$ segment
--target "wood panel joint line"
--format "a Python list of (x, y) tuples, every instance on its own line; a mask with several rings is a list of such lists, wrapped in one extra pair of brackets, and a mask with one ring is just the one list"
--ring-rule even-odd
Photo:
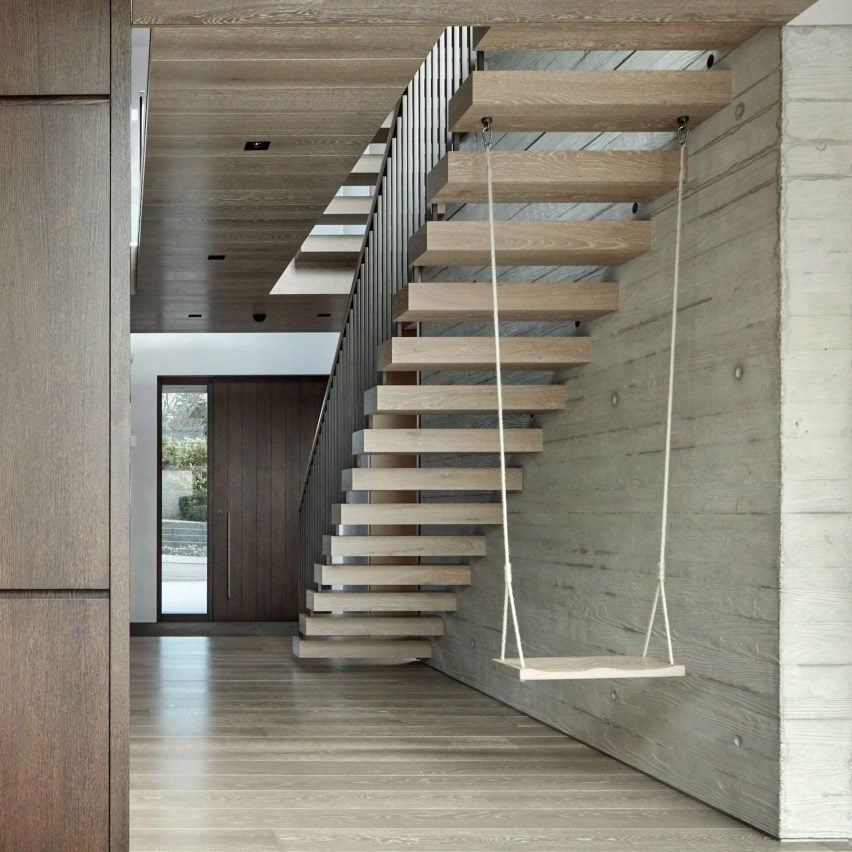
[(109, 103), (112, 97), (107, 93), (101, 94), (69, 94), (59, 95), (55, 94), (41, 95), (0, 95), (0, 105), (6, 104), (13, 105), (65, 103)]
[(109, 599), (110, 589), (0, 589), (0, 599), (25, 598), (43, 599), (48, 598), (59, 598), (72, 599), (76, 598)]

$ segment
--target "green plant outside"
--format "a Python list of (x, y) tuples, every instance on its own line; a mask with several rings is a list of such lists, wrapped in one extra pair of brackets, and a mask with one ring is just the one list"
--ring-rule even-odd
[(207, 521), (207, 511), (208, 471), (207, 467), (208, 451), (206, 438), (165, 439), (162, 448), (162, 469), (167, 470), (187, 470), (192, 472), (192, 494), (180, 497), (178, 503), (180, 517), (185, 520), (198, 521)]

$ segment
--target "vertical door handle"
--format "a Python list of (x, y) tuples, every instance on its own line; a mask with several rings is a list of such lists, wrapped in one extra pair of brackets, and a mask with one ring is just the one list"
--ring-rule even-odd
[(232, 594), (232, 587), (231, 580), (232, 576), (231, 569), (231, 514), (229, 510), (227, 514), (227, 597), (230, 601)]

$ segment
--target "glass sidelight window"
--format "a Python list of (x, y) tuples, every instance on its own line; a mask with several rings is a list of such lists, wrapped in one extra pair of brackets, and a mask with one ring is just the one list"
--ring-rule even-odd
[(208, 384), (168, 384), (164, 382), (160, 384), (160, 562), (159, 583), (160, 617), (207, 616), (209, 564), (208, 553), (208, 422)]

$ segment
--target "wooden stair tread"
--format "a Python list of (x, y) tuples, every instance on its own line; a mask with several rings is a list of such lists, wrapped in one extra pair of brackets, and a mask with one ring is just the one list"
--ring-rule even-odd
[[(460, 453), (494, 453), (499, 451), (499, 433), (497, 429), (464, 428), (460, 429), (364, 429), (353, 434), (353, 454), (383, 454)], [(505, 431), (505, 448), (507, 453), (541, 452), (543, 448), (543, 433), (541, 429), (529, 428), (512, 428)]]
[[(619, 287), (614, 282), (552, 284), (516, 283), (498, 284), (498, 304), (501, 320), (588, 320), (600, 317), (617, 310), (619, 306)], [(393, 296), (393, 319), (397, 322), (489, 318), (493, 315), (492, 285), (485, 283), (410, 283)]]
[(494, 659), (493, 662), (498, 669), (520, 681), (608, 679), (679, 677), (685, 676), (685, 667), (645, 657), (611, 656), (602, 657), (561, 657), (525, 658), (526, 666), (522, 668), (518, 658)]
[(492, 116), (494, 131), (675, 131), (677, 117), (687, 114), (694, 127), (726, 106), (731, 98), (731, 74), (726, 71), (516, 71), (474, 71), (453, 97), (450, 104), (450, 125), (453, 132), (480, 131), (482, 116)]
[(417, 591), (413, 592), (374, 592), (322, 591), (306, 590), (306, 607), (315, 612), (367, 612), (454, 611), (457, 605), (457, 600), (454, 592)]
[[(370, 415), (382, 413), (401, 414), (416, 414), (432, 412), (449, 413), (464, 413), (495, 412), (497, 407), (497, 393), (495, 385), (418, 385), (414, 386), (398, 385), (379, 385), (365, 392), (365, 414)], [(537, 413), (564, 409), (566, 403), (567, 389), (563, 384), (544, 385), (503, 385), (503, 411), (510, 412)]]
[(444, 636), (444, 620), (437, 616), (412, 615), (401, 617), (397, 616), (376, 618), (372, 616), (307, 615), (303, 613), (299, 616), (299, 632), (306, 636)]
[[(453, 468), (355, 468), (342, 471), (342, 486), (344, 491), (491, 491), (500, 489), (500, 472), (498, 468)], [(507, 473), (507, 483), (509, 491), (521, 491), (523, 486), (523, 471), (519, 468), (508, 468)]]
[(682, 50), (733, 49), (748, 40), (762, 28), (759, 24), (735, 22), (711, 22), (591, 23), (579, 22), (568, 24), (553, 23), (501, 24), (475, 29), (474, 44), (476, 50), (508, 51), (531, 50), (582, 50)]
[(493, 525), (502, 523), (501, 503), (370, 503), (334, 504), (331, 522), (342, 525), (384, 525), (388, 524), (437, 525)]
[[(657, 199), (677, 188), (680, 155), (674, 151), (555, 151), (496, 151), (492, 153), (493, 193), (495, 202), (645, 202)], [(432, 203), (487, 202), (487, 190), (485, 156), (482, 152), (452, 151), (447, 154), (429, 174), (427, 180), (427, 193)]]
[[(612, 266), (620, 264), (649, 251), (651, 243), (651, 223), (647, 221), (585, 220), (535, 221), (512, 220), (495, 222), (495, 235), (497, 262), (499, 266)], [(429, 221), (410, 238), (408, 243), (409, 261), (413, 266), (490, 266), (490, 243), (488, 221)]]
[[(495, 366), (495, 345), (492, 337), (405, 337), (394, 337), (380, 345), (377, 355), (377, 369), (381, 371), (448, 370), (493, 370)], [(501, 339), (501, 362), (504, 370), (557, 370), (585, 364), (590, 361), (590, 338), (581, 336), (565, 337), (520, 337), (514, 336)]]
[(293, 637), (293, 655), (302, 659), (357, 659), (391, 661), (405, 661), (431, 657), (431, 642), (427, 640), (403, 639), (370, 640), (346, 639), (306, 639), (299, 637)]
[(461, 565), (420, 564), (416, 565), (332, 565), (318, 564), (314, 566), (314, 581), (320, 585), (433, 585), (460, 586), (469, 585), (471, 580), (471, 570), (469, 566)]
[(363, 536), (323, 536), (323, 554), (328, 557), (467, 557), (486, 555), (486, 540), (484, 536), (471, 535), (467, 536), (411, 535), (394, 536), (389, 535), (367, 535)]

